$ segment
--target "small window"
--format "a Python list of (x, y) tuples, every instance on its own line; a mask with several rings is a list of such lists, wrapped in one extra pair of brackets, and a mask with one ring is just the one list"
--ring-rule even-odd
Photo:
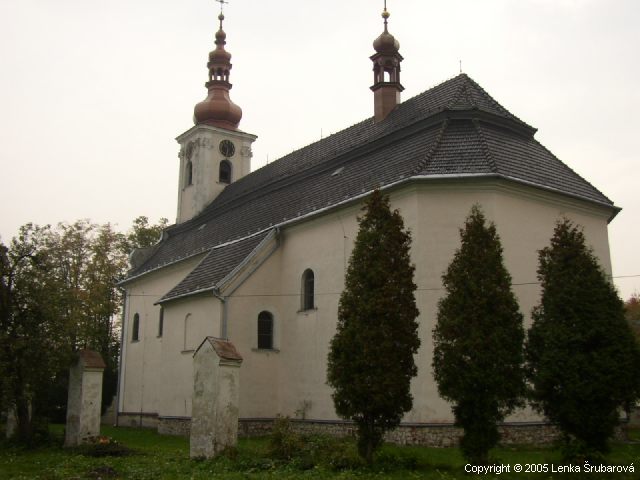
[(187, 313), (184, 319), (183, 348), (183, 352), (190, 352), (194, 350), (199, 344), (198, 340), (202, 338), (200, 335), (195, 318), (191, 313)]
[(193, 165), (191, 161), (189, 160), (186, 165), (185, 170), (185, 187), (188, 186), (192, 185), (193, 179)]
[(310, 268), (304, 271), (302, 278), (302, 310), (310, 310), (315, 308), (314, 295), (314, 273)]
[(227, 184), (231, 183), (231, 163), (227, 160), (221, 160), (219, 167), (219, 182), (222, 183), (227, 183)]
[(273, 349), (273, 315), (268, 311), (261, 311), (258, 317), (258, 349)]
[(138, 313), (135, 313), (134, 318), (133, 316), (132, 335), (132, 341), (139, 341), (139, 335), (140, 317)]
[(158, 337), (162, 337), (163, 335), (164, 312), (164, 310), (163, 306), (160, 306), (159, 316), (158, 329)]

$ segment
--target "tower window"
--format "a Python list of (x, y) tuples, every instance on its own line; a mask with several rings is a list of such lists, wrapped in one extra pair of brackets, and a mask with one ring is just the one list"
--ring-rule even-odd
[(163, 335), (164, 312), (164, 310), (163, 306), (160, 306), (159, 316), (158, 329), (158, 337), (162, 337)]
[(302, 278), (302, 300), (301, 304), (302, 310), (311, 310), (315, 308), (314, 295), (314, 273), (310, 268), (304, 271)]
[(132, 335), (132, 342), (140, 341), (139, 340), (139, 333), (140, 321), (140, 317), (138, 313), (135, 313), (134, 318), (133, 316)]
[(231, 183), (231, 163), (227, 160), (221, 160), (219, 167), (219, 182), (222, 183), (227, 183), (227, 184)]
[(258, 323), (257, 327), (258, 333), (258, 349), (273, 349), (273, 327), (274, 325), (273, 316), (270, 312), (262, 311), (258, 316)]
[(186, 165), (185, 170), (185, 187), (192, 185), (193, 181), (193, 165), (191, 161), (189, 160)]

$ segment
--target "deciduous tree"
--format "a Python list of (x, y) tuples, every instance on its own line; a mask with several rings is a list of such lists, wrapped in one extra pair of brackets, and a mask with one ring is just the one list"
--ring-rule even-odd
[(44, 416), (63, 422), (67, 398), (67, 375), (72, 354), (82, 347), (99, 351), (106, 363), (103, 390), (103, 409), (109, 403), (116, 390), (120, 324), (118, 316), (123, 300), (116, 283), (125, 273), (128, 265), (127, 256), (132, 248), (145, 247), (156, 242), (167, 221), (162, 218), (159, 224), (151, 225), (146, 217), (138, 217), (127, 235), (115, 231), (110, 224), (96, 225), (84, 219), (71, 224), (61, 223), (55, 229), (28, 224), (22, 227), (18, 236), (7, 246), (0, 243), (0, 408), (14, 408), (18, 418), (18, 433), (21, 440), (28, 442), (33, 439), (34, 425)]
[(625, 303), (625, 317), (639, 343), (640, 341), (640, 296), (638, 293), (634, 293)]
[(26, 443), (32, 442), (38, 422), (47, 403), (47, 391), (61, 364), (69, 364), (72, 346), (68, 342), (71, 327), (62, 311), (61, 288), (49, 250), (50, 228), (27, 224), (20, 229), (19, 235), (12, 240), (9, 247), (0, 246), (0, 285), (2, 301), (2, 310), (0, 314), (0, 374), (4, 405), (13, 408), (17, 418), (17, 438)]

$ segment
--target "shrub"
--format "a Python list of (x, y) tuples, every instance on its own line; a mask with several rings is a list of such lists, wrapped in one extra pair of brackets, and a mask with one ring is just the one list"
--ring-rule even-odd
[(274, 421), (272, 432), (270, 437), (269, 450), (269, 454), (274, 457), (281, 460), (290, 460), (301, 452), (303, 445), (302, 439), (300, 435), (294, 432), (289, 417), (278, 416)]

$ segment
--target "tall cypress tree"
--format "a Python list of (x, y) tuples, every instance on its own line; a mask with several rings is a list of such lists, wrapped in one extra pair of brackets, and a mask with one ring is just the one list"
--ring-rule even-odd
[(524, 331), (517, 301), (511, 290), (511, 278), (503, 263), (501, 242), (493, 224), (486, 225), (485, 217), (478, 206), (474, 206), (461, 231), (461, 245), (443, 277), (446, 294), (439, 302), (437, 324), (434, 330), (434, 351), (433, 362), (434, 374), (441, 396), (452, 402), (456, 425), (464, 429), (461, 448), (466, 458), (476, 463), (488, 463), (488, 450), (497, 444), (499, 435), (496, 424), (519, 405), (525, 392), (523, 362)]
[(529, 332), (527, 344), (528, 375), (533, 387), (532, 395), (535, 407), (561, 428), (571, 452), (586, 456), (607, 450), (607, 439), (611, 437), (619, 418), (618, 409), (633, 401), (639, 393), (640, 352), (625, 317), (623, 303), (598, 263), (591, 249), (586, 246), (583, 231), (566, 219), (557, 224), (550, 245), (539, 252), (538, 276), (542, 289), (541, 301), (532, 312), (533, 324)]
[(384, 432), (398, 425), (404, 413), (411, 409), (410, 379), (418, 373), (413, 356), (420, 346), (416, 318), (418, 314), (414, 294), (416, 287), (413, 281), (414, 267), (411, 263), (409, 253), (411, 238), (410, 233), (404, 230), (403, 220), (399, 212), (390, 210), (388, 197), (375, 190), (364, 207), (364, 216), (359, 219), (360, 228), (353, 248), (339, 305), (337, 331), (331, 342), (328, 358), (328, 384), (334, 388), (333, 398), (336, 411), (341, 417), (353, 420), (358, 428), (358, 452), (367, 462), (371, 463), (375, 449), (382, 443)]

